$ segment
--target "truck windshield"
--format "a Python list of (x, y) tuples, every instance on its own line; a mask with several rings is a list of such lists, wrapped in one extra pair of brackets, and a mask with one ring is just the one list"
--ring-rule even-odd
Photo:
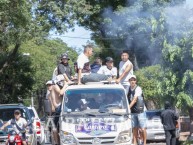
[(96, 89), (85, 89), (67, 90), (67, 91), (64, 97), (64, 112), (81, 112), (86, 110), (93, 111), (91, 110), (96, 110), (100, 112), (99, 110), (107, 110), (104, 112), (107, 112), (112, 109), (121, 110), (125, 110), (125, 114), (127, 111), (127, 101), (124, 90), (120, 89), (114, 89), (116, 88), (110, 89), (98, 89), (94, 88)]

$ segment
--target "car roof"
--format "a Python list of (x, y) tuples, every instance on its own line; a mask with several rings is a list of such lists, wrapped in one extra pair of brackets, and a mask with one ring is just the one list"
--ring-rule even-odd
[(69, 89), (92, 89), (92, 88), (96, 89), (97, 86), (97, 89), (116, 89), (114, 88), (119, 89), (124, 89), (122, 85), (118, 84), (105, 84), (98, 82), (91, 82), (86, 85), (72, 85), (67, 87), (67, 91)]
[(0, 104), (0, 107), (8, 106), (12, 107), (11, 106), (15, 107), (13, 106), (25, 107), (22, 103), (17, 103), (19, 104), (14, 103), (16, 104)]
[(18, 109), (21, 108), (19, 109), (24, 109), (26, 111), (27, 119), (31, 119), (31, 116), (28, 108), (21, 103), (17, 104), (0, 104), (0, 109), (7, 109), (5, 108), (10, 109), (15, 109), (13, 108)]

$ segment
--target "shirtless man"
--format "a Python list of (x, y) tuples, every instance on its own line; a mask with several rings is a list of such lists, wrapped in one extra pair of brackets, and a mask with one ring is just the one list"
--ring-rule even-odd
[(49, 80), (51, 81), (49, 81), (46, 83), (48, 91), (51, 93), (48, 94), (48, 98), (51, 103), (52, 111), (53, 112), (58, 111), (56, 110), (60, 107), (63, 97), (63, 95), (68, 85), (65, 81), (63, 88), (61, 90), (58, 85), (54, 84), (53, 81)]
[[(48, 91), (51, 93), (48, 94), (48, 98), (51, 104), (52, 112), (55, 112), (55, 116), (56, 115), (54, 119), (54, 122), (57, 128), (58, 125), (59, 117), (61, 110), (61, 105), (63, 97), (63, 95), (65, 91), (68, 86), (67, 82), (65, 81), (64, 80), (64, 85), (62, 89), (60, 89), (58, 85), (54, 84), (53, 81), (49, 80), (51, 81), (49, 81), (46, 83)], [(59, 139), (58, 132), (57, 130), (53, 130), (54, 134), (54, 139), (56, 144), (59, 144)]]

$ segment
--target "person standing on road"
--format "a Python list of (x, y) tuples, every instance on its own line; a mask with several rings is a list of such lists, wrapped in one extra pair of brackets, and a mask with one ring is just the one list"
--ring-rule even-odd
[(121, 55), (121, 59), (123, 60), (119, 63), (119, 77), (116, 81), (116, 83), (121, 83), (125, 89), (126, 91), (126, 93), (128, 93), (128, 89), (130, 84), (129, 83), (128, 81), (131, 75), (133, 75), (133, 65), (129, 59), (129, 55), (128, 52), (124, 51), (123, 51)]
[(93, 53), (93, 49), (92, 45), (86, 45), (84, 48), (84, 52), (78, 56), (77, 63), (77, 73), (78, 85), (83, 84), (81, 83), (92, 82), (97, 82), (105, 80), (109, 79), (108, 78), (106, 75), (94, 73), (91, 73), (90, 63), (89, 61), (89, 57), (91, 57)]
[(166, 145), (176, 145), (176, 124), (179, 117), (175, 111), (173, 110), (169, 101), (166, 101), (165, 104), (165, 109), (161, 114), (161, 120), (165, 131), (166, 141)]
[(132, 118), (133, 136), (133, 141), (134, 145), (137, 145), (138, 131), (140, 129), (143, 141), (142, 145), (146, 145), (146, 135), (147, 137), (146, 128), (146, 116), (144, 110), (144, 100), (142, 90), (137, 84), (137, 80), (135, 75), (131, 75), (129, 79), (130, 85), (128, 93), (129, 108), (130, 108), (132, 114)]

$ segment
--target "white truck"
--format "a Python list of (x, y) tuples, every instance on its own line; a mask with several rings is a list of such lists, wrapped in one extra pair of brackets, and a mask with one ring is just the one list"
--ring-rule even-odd
[(85, 85), (72, 85), (68, 87), (64, 95), (59, 123), (59, 128), (60, 144), (63, 145), (132, 145), (132, 136), (131, 117), (128, 103), (126, 94), (124, 89), (121, 85), (115, 84), (105, 84), (100, 82), (98, 83), (89, 83)]

